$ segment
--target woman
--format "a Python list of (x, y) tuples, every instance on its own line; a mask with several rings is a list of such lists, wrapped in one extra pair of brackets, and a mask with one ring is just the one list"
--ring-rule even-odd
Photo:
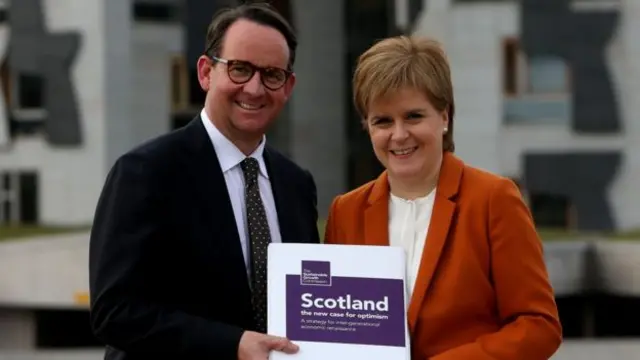
[(378, 42), (360, 57), (353, 79), (355, 105), (369, 134), (375, 155), (386, 169), (377, 179), (334, 199), (330, 210), (325, 233), (325, 243), (395, 246), (403, 247), (407, 256), (406, 281), (409, 301), (408, 316), (414, 360), (547, 360), (560, 346), (562, 335), (552, 288), (545, 267), (542, 247), (530, 214), (515, 184), (507, 179), (467, 165), (454, 155), (453, 129), (454, 101), (449, 66), (445, 55), (436, 41), (419, 38), (395, 37)]

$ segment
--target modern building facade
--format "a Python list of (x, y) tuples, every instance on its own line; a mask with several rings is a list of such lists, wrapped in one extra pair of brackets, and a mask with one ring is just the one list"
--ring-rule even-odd
[(130, 2), (117, 1), (49, 0), (20, 0), (5, 4), (4, 13), (10, 14), (0, 27), (0, 40), (3, 62), (0, 122), (0, 169), (3, 185), (0, 189), (0, 222), (31, 222), (55, 225), (90, 225), (98, 194), (109, 167), (118, 156), (138, 142), (170, 130), (171, 94), (171, 62), (181, 51), (180, 32), (176, 26), (132, 20), (133, 10)]
[[(268, 138), (277, 147), (313, 172), (318, 186), (320, 215), (325, 214), (334, 195), (373, 179), (381, 171), (351, 103), (350, 77), (357, 56), (376, 40), (393, 34), (412, 33), (434, 37), (442, 41), (451, 60), (456, 100), (455, 135), (457, 154), (469, 163), (519, 181), (540, 226), (578, 228), (590, 230), (632, 229), (640, 227), (640, 193), (634, 190), (640, 176), (640, 100), (640, 42), (633, 36), (640, 33), (640, 2), (633, 0), (518, 0), (272, 0), (273, 4), (295, 25), (300, 41), (295, 69), (298, 81), (293, 97)], [(233, 0), (0, 0), (0, 224), (14, 222), (72, 226), (90, 224), (103, 181), (115, 159), (133, 146), (185, 124), (199, 112), (203, 98), (195, 80), (195, 60), (203, 50), (205, 31), (213, 13)], [(5, 269), (24, 269), (24, 280), (0, 281), (5, 292), (0, 299), (0, 349), (97, 346), (88, 329), (86, 305), (73, 296), (86, 290), (86, 238), (72, 238), (44, 247), (27, 244), (3, 246)], [(640, 294), (633, 243), (546, 243), (548, 266), (558, 297), (566, 333), (571, 337), (625, 335), (640, 336), (632, 315)], [(587, 278), (593, 266), (601, 272), (594, 297)], [(599, 259), (595, 266), (588, 259), (594, 246)], [(568, 356), (566, 351), (556, 359), (584, 358), (584, 354)], [(52, 286), (57, 274), (67, 282)], [(68, 266), (50, 266), (47, 258)], [(625, 326), (611, 323), (626, 318)], [(29, 260), (40, 265), (33, 272)]]
[[(276, 0), (272, 3), (292, 21), (299, 35), (300, 45), (295, 70), (299, 79), (289, 104), (268, 139), (314, 174), (318, 185), (320, 214), (325, 215), (333, 196), (374, 178), (381, 170), (372, 153), (368, 138), (361, 128), (351, 102), (350, 77), (356, 57), (378, 38), (405, 32), (436, 37), (444, 43), (451, 59), (456, 99), (455, 136), (457, 153), (471, 164), (511, 177), (521, 183), (540, 226), (604, 230), (640, 228), (640, 194), (632, 188), (640, 173), (640, 122), (633, 120), (639, 111), (640, 69), (640, 43), (632, 38), (640, 29), (640, 4), (631, 0), (525, 0), (521, 1), (427, 0), (359, 0), (329, 1)], [(31, 222), (55, 225), (89, 225), (103, 180), (115, 158), (137, 144), (185, 124), (199, 112), (203, 97), (195, 80), (195, 59), (203, 51), (205, 31), (214, 11), (234, 1), (174, 0), (86, 1), (80, 0), (22, 0), (3, 3), (0, 18), (0, 57), (2, 61), (0, 109), (0, 222)]]
[(457, 105), (455, 132), (459, 154), (471, 163), (517, 179), (526, 191), (539, 224), (543, 226), (571, 227), (589, 230), (606, 230), (639, 228), (640, 195), (634, 189), (640, 178), (640, 123), (637, 119), (640, 108), (640, 44), (635, 37), (640, 30), (640, 3), (635, 1), (559, 0), (478, 1), (428, 0), (412, 28), (415, 33), (434, 36), (443, 41), (451, 58)]

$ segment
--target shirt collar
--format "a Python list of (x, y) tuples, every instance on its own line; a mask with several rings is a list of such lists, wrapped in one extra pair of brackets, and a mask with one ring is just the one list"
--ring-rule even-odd
[[(237, 166), (247, 157), (226, 137), (219, 131), (210, 119), (205, 110), (203, 108), (200, 115), (204, 126), (212, 142), (221, 167), (222, 172), (225, 173)], [(267, 179), (269, 178), (266, 168), (266, 166), (263, 155), (266, 141), (266, 136), (263, 135), (263, 137), (259, 145), (253, 153), (249, 155), (257, 160), (259, 164), (260, 174)]]

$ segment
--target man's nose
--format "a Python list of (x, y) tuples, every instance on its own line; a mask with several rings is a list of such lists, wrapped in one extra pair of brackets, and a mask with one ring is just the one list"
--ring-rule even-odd
[(260, 95), (264, 94), (265, 90), (264, 86), (261, 81), (261, 74), (257, 71), (252, 77), (244, 86), (244, 91), (252, 95)]

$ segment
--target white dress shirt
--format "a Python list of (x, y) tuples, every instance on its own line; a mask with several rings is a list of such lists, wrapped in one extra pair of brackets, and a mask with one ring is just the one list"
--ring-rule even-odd
[(407, 305), (411, 298), (415, 284), (428, 231), (431, 219), (435, 197), (435, 188), (431, 193), (424, 197), (413, 200), (406, 200), (390, 194), (389, 205), (389, 236), (390, 246), (396, 246), (404, 249), (406, 256), (406, 283)]
[[(244, 184), (244, 174), (239, 164), (247, 157), (227, 138), (215, 127), (204, 109), (201, 112), (202, 122), (213, 144), (226, 184), (232, 206), (244, 257), (248, 276), (250, 276), (250, 269), (249, 264), (250, 258), (249, 235), (246, 214)], [(281, 242), (281, 237), (274, 198), (263, 154), (266, 138), (264, 136), (259, 146), (250, 156), (258, 160), (260, 171), (258, 177), (260, 192), (269, 225), (272, 242)], [(208, 201), (216, 201), (214, 198)]]

